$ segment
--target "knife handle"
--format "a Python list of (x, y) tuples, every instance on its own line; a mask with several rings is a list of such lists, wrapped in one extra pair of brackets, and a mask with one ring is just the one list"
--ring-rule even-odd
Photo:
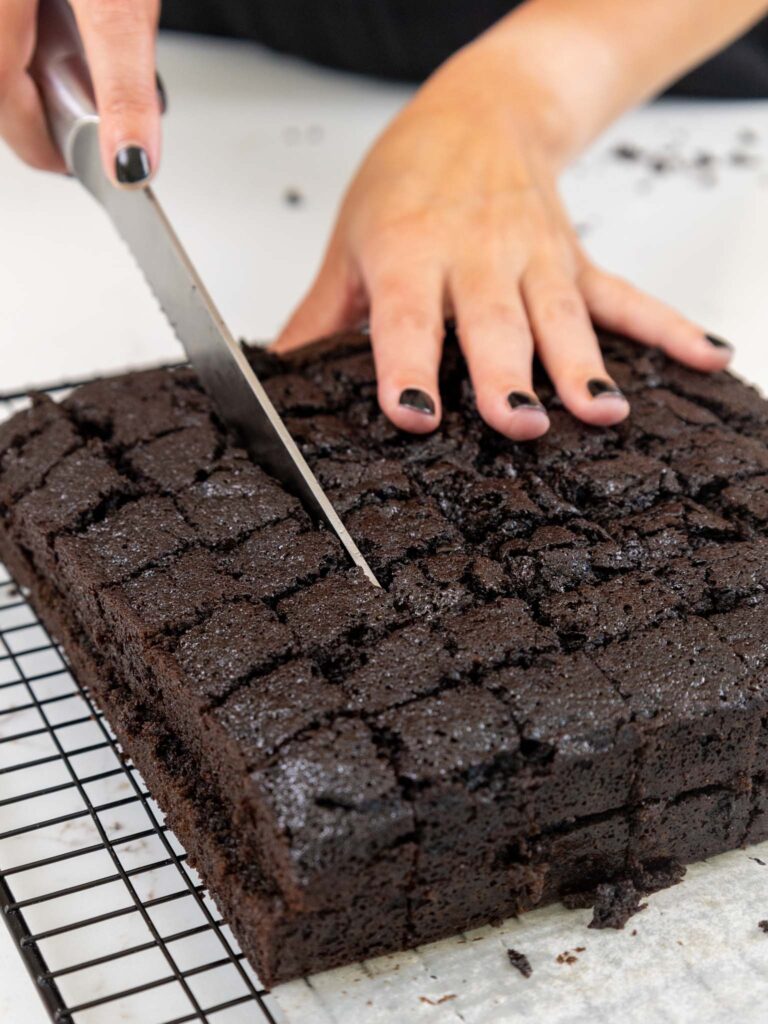
[[(74, 142), (81, 128), (88, 124), (97, 124), (99, 120), (94, 91), (85, 53), (72, 9), (67, 0), (38, 0), (36, 48), (30, 66), (30, 72), (40, 92), (50, 132), (66, 163), (68, 170), (72, 171)], [(165, 111), (165, 93), (158, 75), (158, 92), (161, 110)]]
[(29, 69), (39, 90), (47, 118), (49, 130), (64, 159), (68, 169), (72, 171), (72, 153), (73, 143), (78, 131), (84, 124), (99, 122), (93, 87), (82, 43), (72, 10), (67, 0), (39, 0), (38, 8), (36, 49)]

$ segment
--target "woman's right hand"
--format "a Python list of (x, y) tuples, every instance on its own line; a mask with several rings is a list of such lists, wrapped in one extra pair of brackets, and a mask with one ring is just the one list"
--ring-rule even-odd
[[(100, 144), (105, 172), (115, 185), (128, 186), (144, 184), (158, 167), (160, 152), (160, 107), (155, 68), (155, 43), (160, 0), (71, 0), (92, 76), (100, 118)], [(34, 53), (36, 37), (37, 0), (0, 0), (0, 135), (22, 159), (35, 168), (64, 172), (64, 163), (49, 134), (39, 94), (28, 69)]]

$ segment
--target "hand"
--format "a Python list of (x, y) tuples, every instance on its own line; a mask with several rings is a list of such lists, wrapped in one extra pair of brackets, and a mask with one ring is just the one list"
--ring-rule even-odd
[[(160, 110), (155, 68), (155, 40), (160, 0), (71, 0), (85, 49), (101, 118), (100, 137), (103, 165), (108, 176), (115, 184), (127, 186), (145, 183), (158, 165), (160, 152)], [(27, 69), (34, 53), (37, 9), (37, 0), (0, 0), (0, 134), (22, 159), (35, 168), (64, 172), (64, 163), (48, 133), (44, 111), (35, 85)]]
[(536, 350), (565, 406), (583, 421), (604, 426), (621, 421), (630, 410), (625, 398), (609, 378), (591, 321), (666, 351), (671, 356), (702, 371), (720, 370), (729, 360), (730, 348), (656, 299), (596, 267), (585, 254), (557, 194), (556, 181), (564, 159), (557, 140), (564, 133), (551, 97), (523, 79), (510, 78), (509, 61), (479, 39), (439, 69), (376, 141), (348, 190), (317, 278), (276, 342), (277, 351), (288, 351), (314, 338), (356, 325), (368, 313), (381, 408), (397, 427), (423, 433), (435, 429), (441, 416), (438, 373), (445, 315), (454, 315), (482, 418), (492, 427), (511, 438), (527, 441), (548, 429), (548, 417), (532, 391), (532, 357)]

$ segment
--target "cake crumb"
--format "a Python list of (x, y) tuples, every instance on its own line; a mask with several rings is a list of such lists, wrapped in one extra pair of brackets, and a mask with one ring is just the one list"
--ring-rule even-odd
[(613, 883), (605, 883), (597, 887), (592, 920), (587, 927), (594, 929), (602, 929), (607, 928), (622, 929), (630, 917), (646, 908), (648, 904), (640, 902), (641, 894), (630, 879)]
[(642, 897), (677, 884), (684, 878), (686, 868), (675, 860), (661, 860), (644, 864), (635, 864), (629, 877), (602, 884), (593, 889), (567, 894), (561, 898), (563, 903), (568, 909), (583, 909), (593, 906), (594, 912), (589, 928), (623, 928), (629, 918), (648, 906), (639, 902)]
[(685, 866), (674, 860), (664, 860), (636, 866), (631, 876), (633, 884), (640, 894), (648, 895), (673, 886), (680, 883), (686, 874)]
[(763, 932), (768, 934), (768, 919), (764, 919), (758, 922), (758, 926)]
[(640, 149), (635, 145), (627, 143), (622, 143), (617, 145), (613, 148), (612, 153), (618, 160), (632, 161), (636, 161), (640, 159), (641, 153)]
[(521, 973), (524, 978), (529, 978), (534, 971), (526, 955), (508, 947), (507, 954), (510, 964)]
[(756, 863), (761, 866), (766, 866), (766, 862), (761, 859), (757, 857), (750, 857), (750, 859), (754, 861)]
[(578, 961), (578, 957), (568, 950), (567, 950), (557, 955), (556, 960), (557, 964), (566, 964), (570, 965)]
[(436, 1006), (457, 998), (457, 994), (447, 994), (435, 999), (425, 996), (419, 996), (419, 1000), (424, 1003), (432, 1006)]

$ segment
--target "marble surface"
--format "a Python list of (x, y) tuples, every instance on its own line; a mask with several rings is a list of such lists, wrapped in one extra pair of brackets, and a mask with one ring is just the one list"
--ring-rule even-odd
[[(763, 1021), (768, 939), (756, 926), (768, 908), (768, 844), (692, 867), (682, 885), (652, 897), (647, 908), (623, 934), (585, 931), (586, 913), (550, 907), (500, 927), (279, 987), (271, 996), (273, 1013), (288, 1024), (438, 1022), (575, 1024), (594, 1019), (659, 1022)], [(365, 146), (408, 95), (407, 89), (314, 69), (245, 45), (173, 37), (161, 42), (160, 63), (170, 95), (164, 164), (157, 189), (222, 311), (237, 334), (258, 339), (271, 337), (312, 276), (342, 190)], [(768, 227), (768, 103), (704, 104), (664, 103), (631, 114), (614, 127), (566, 177), (563, 191), (587, 245), (599, 261), (676, 304), (737, 345), (736, 370), (768, 390), (765, 342)], [(0, 150), (0, 391), (180, 357), (179, 350), (130, 258), (102, 214), (73, 182), (29, 172)], [(0, 1021), (4, 1024), (40, 1024), (47, 1019), (4, 929), (0, 927)], [(51, 830), (23, 834), (0, 850), (4, 866), (90, 842), (93, 825), (80, 817)], [(83, 1011), (77, 1021), (152, 1023), (180, 1013), (170, 987), (115, 1005)], [(120, 886), (105, 885), (94, 898), (71, 897), (30, 913), (38, 929), (121, 904)], [(77, 957), (142, 941), (131, 914), (89, 937)], [(76, 871), (110, 874), (110, 864), (73, 858), (61, 875), (39, 874), (25, 881), (24, 896), (78, 881)], [(0, 805), (0, 831), (28, 822), (30, 813), (69, 813), (71, 793), (63, 791), (44, 806)], [(77, 715), (61, 665), (39, 686), (58, 722)], [(245, 982), (236, 972), (194, 976), (201, 1000), (235, 998)], [(104, 993), (111, 980), (97, 968), (68, 977), (67, 997), (81, 1003)], [(48, 740), (40, 734), (0, 744), (0, 766), (40, 756)], [(159, 977), (167, 965), (148, 953), (132, 960), (122, 984)], [(147, 898), (165, 895), (179, 879), (160, 869), (139, 875)], [(35, 728), (34, 712), (19, 710), (0, 719), (0, 738)], [(111, 836), (138, 827), (130, 806), (109, 811), (103, 818)], [(163, 856), (150, 844), (124, 844), (125, 864), (138, 868)], [(184, 928), (185, 900), (157, 905), (163, 928)], [(509, 967), (505, 951), (509, 945), (529, 955), (535, 973), (527, 981)], [(217, 1022), (258, 1021), (253, 1004), (241, 1004), (211, 1018)], [(71, 942), (53, 938), (46, 952), (58, 966), (73, 962)], [(99, 782), (98, 801), (121, 799), (126, 779)], [(212, 951), (190, 942), (183, 968), (192, 968)], [(35, 769), (40, 787), (58, 782), (54, 768)], [(0, 801), (13, 794), (13, 776), (0, 775)], [(109, 770), (95, 755), (82, 773)], [(558, 962), (557, 955), (580, 946), (575, 962)], [(301, 204), (285, 202), (287, 188), (301, 192)], [(25, 703), (11, 686), (2, 699)], [(14, 634), (21, 645), (31, 640), (22, 627)]]

